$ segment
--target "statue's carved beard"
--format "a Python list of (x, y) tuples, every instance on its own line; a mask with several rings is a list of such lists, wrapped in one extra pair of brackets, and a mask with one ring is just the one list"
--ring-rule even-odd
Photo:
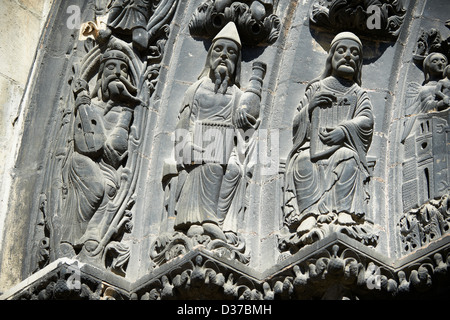
[[(214, 79), (215, 88), (214, 89), (215, 93), (218, 93), (225, 94), (227, 90), (231, 83), (230, 79), (231, 69), (232, 69), (231, 62), (228, 60), (224, 60), (219, 58), (214, 61), (212, 67)], [(224, 62), (225, 62), (226, 66), (224, 66), (219, 63)]]
[(137, 88), (126, 78), (122, 76), (117, 77), (114, 73), (102, 80), (102, 98), (104, 102), (110, 100), (118, 102), (135, 102), (136, 100)]

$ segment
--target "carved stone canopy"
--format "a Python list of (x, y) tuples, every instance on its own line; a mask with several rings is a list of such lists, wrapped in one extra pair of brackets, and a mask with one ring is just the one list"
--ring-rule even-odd
[[(423, 62), (428, 55), (432, 53), (441, 53), (447, 56), (447, 59), (450, 59), (450, 36), (446, 40), (439, 29), (432, 28), (426, 31), (422, 29), (420, 35), (417, 42), (413, 58), (419, 68), (423, 68)], [(450, 26), (447, 21), (447, 27), (450, 28)]]

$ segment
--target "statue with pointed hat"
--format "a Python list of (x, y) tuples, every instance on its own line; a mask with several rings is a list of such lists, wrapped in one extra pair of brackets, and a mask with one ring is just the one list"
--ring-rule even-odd
[[(226, 231), (235, 232), (236, 222), (235, 216), (241, 208), (238, 189), (244, 173), (245, 159), (233, 142), (233, 137), (236, 129), (254, 128), (258, 120), (240, 103), (245, 94), (240, 88), (241, 56), (241, 41), (235, 24), (231, 21), (215, 37), (207, 55), (205, 66), (197, 82), (188, 89), (180, 112), (177, 133), (182, 134), (187, 132), (191, 135), (191, 146), (177, 160), (178, 165), (183, 168), (181, 175), (187, 175), (176, 206), (176, 215), (175, 228), (191, 234), (198, 232), (207, 233), (213, 237), (225, 241), (229, 241), (225, 235)], [(212, 144), (217, 152), (215, 159), (211, 155), (210, 151)], [(209, 134), (215, 136), (213, 144), (206, 138)]]

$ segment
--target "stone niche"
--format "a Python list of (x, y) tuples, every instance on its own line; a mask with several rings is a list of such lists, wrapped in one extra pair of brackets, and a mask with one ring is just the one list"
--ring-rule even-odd
[(0, 252), (0, 300), (106, 299), (141, 300), (192, 299), (371, 299), (448, 298), (450, 281), (449, 116), (450, 3), (446, 0), (302, 1), (258, 0), (134, 0), (53, 1), (35, 60), (37, 67), (28, 84), (29, 99), (24, 107), (22, 137), (9, 141), (18, 151), (10, 188)]

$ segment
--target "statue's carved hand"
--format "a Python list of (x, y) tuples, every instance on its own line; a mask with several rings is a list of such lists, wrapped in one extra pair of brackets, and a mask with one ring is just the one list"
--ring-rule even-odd
[(308, 111), (311, 113), (316, 107), (323, 105), (330, 105), (337, 100), (336, 96), (333, 93), (324, 91), (319, 91), (321, 92), (316, 93), (311, 100), (308, 107)]
[(188, 142), (184, 150), (189, 151), (187, 152), (183, 152), (182, 159), (181, 158), (183, 166), (184, 165), (188, 165), (192, 164), (195, 159), (193, 157), (193, 151), (195, 151), (202, 154), (205, 152), (205, 149), (199, 146), (192, 142)]
[(141, 100), (130, 93), (128, 89), (122, 82), (118, 81), (114, 82), (111, 82), (108, 87), (110, 91), (110, 94), (111, 100), (116, 101), (127, 102), (129, 106), (133, 106), (137, 105), (141, 103)]
[(448, 96), (446, 96), (443, 100), (444, 104), (446, 108), (450, 107), (450, 97)]
[(340, 144), (344, 142), (346, 136), (344, 130), (340, 127), (336, 127), (338, 128), (332, 129), (328, 128), (320, 130), (319, 134), (320, 138), (323, 142), (324, 143), (328, 145), (336, 145)]
[(115, 167), (118, 167), (125, 159), (128, 155), (128, 150), (126, 150), (122, 153), (117, 151), (113, 141), (110, 139), (108, 139), (105, 144), (104, 147), (104, 155), (108, 163), (109, 163)]

